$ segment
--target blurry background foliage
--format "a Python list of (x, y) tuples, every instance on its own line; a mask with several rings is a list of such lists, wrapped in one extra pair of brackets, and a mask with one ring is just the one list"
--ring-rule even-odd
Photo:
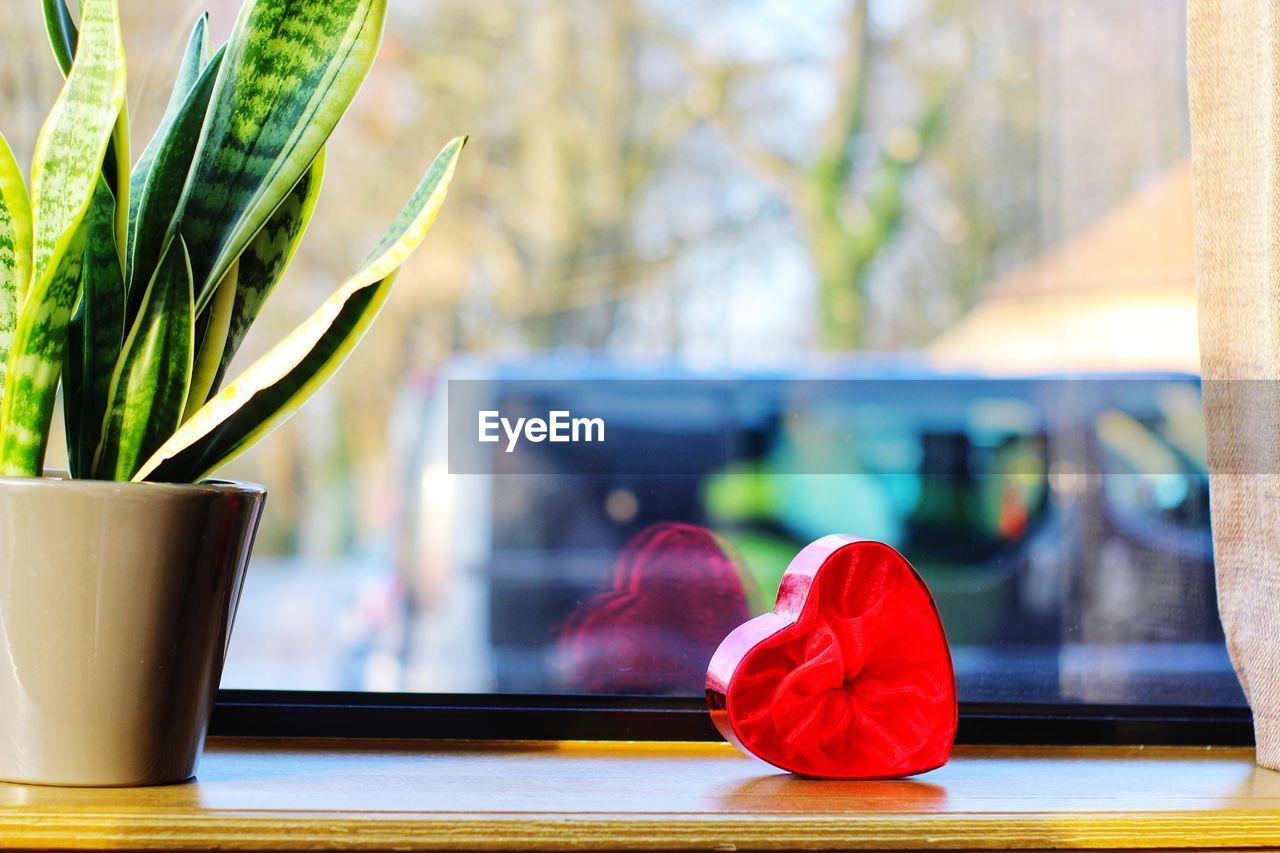
[[(374, 331), (329, 388), (284, 428), (225, 473), (270, 482), (273, 500), (258, 552), (338, 556), (388, 535), (398, 463), (388, 452), (388, 421), (397, 396), (456, 352), (515, 356), (549, 349), (747, 367), (797, 361), (818, 350), (913, 349), (926, 344), (982, 297), (983, 285), (1062, 241), (1184, 157), (1188, 146), (1183, 84), (1183, 4), (1169, 0), (804, 0), (393, 0), (382, 55), (330, 148), (326, 185), (308, 240), (239, 357), (249, 360), (306, 314), (360, 257), (432, 154), (454, 132), (473, 135), (445, 216), (404, 276)], [(136, 140), (147, 138), (158, 121), (186, 32), (200, 9), (209, 9), (215, 40), (225, 40), (241, 0), (122, 0)], [(21, 161), (29, 162), (35, 136), (60, 84), (34, 0), (8, 0), (0, 41), (0, 114)]]

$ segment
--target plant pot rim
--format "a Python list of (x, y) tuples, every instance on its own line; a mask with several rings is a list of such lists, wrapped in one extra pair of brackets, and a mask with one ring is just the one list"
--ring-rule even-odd
[(59, 471), (46, 471), (42, 477), (0, 477), (0, 489), (40, 491), (51, 490), (71, 490), (101, 497), (162, 498), (198, 495), (266, 495), (265, 486), (253, 482), (219, 479), (207, 479), (195, 484), (141, 482), (82, 479), (72, 479), (67, 473)]

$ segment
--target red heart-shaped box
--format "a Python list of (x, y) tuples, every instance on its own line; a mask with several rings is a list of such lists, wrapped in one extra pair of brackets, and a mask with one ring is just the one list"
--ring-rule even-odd
[(941, 767), (949, 758), (959, 718), (952, 660), (936, 605), (925, 583), (901, 554), (883, 543), (832, 534), (807, 546), (794, 558), (782, 578), (774, 610), (742, 624), (723, 641), (712, 658), (707, 674), (707, 697), (714, 722), (727, 741), (781, 769), (807, 776), (837, 779), (875, 779), (912, 775)]

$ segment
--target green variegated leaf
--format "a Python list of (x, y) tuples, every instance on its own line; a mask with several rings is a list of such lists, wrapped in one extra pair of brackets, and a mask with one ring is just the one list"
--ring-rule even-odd
[(181, 207), (180, 230), (192, 255), (197, 292), (197, 311), (203, 310), (219, 281), (314, 161), (372, 64), (381, 35), (388, 0), (249, 0), (235, 24)]
[(203, 14), (197, 21), (189, 40), (163, 117), (151, 141), (143, 151), (134, 167), (130, 182), (130, 199), (128, 207), (128, 216), (126, 264), (126, 282), (131, 279), (138, 210), (158, 149), (169, 141), (170, 129), (192, 92), (209, 62), (208, 14)]
[(214, 298), (203, 314), (205, 324), (202, 336), (198, 335), (197, 350), (191, 384), (182, 419), (185, 423), (209, 398), (218, 371), (220, 356), (226, 345), (236, 303), (240, 266), (238, 262), (233, 264), (216, 289)]
[(109, 140), (124, 103), (125, 67), (116, 0), (85, 0), (76, 60), (38, 140), (32, 172), (33, 254), (31, 284), (22, 306), (12, 346), (0, 412), (0, 472), (16, 476), (38, 476), (42, 469), (44, 448), (53, 408), (66, 331), (80, 289), (79, 275), (84, 235), (81, 226), (93, 196)]
[(124, 102), (125, 66), (116, 0), (88, 0), (85, 7), (85, 27), (80, 46), (86, 50), (78, 58), (38, 138), (32, 173), (32, 191), (34, 226), (34, 283), (38, 283), (47, 270), (57, 266), (59, 241), (68, 240), (89, 208), (104, 154)]
[(0, 134), (0, 399), (3, 399), (3, 385), (10, 346), (16, 329), (18, 312), (30, 278), (32, 226), (30, 205), (26, 188), (20, 169), (5, 138)]
[(161, 127), (167, 126), (167, 120), (171, 119), (183, 105), (211, 58), (208, 25), (209, 16), (207, 12), (199, 16), (189, 37), (161, 123)]
[(128, 235), (130, 187), (131, 180), (130, 171), (131, 142), (127, 100), (122, 105), (104, 160), (103, 171), (114, 197), (118, 196), (119, 202), (116, 206), (116, 218), (115, 222), (117, 254), (117, 264), (123, 272)]
[(174, 482), (192, 482), (241, 452), (285, 420), (333, 374), (366, 331), (389, 294), (394, 279), (405, 260), (421, 242), (433, 222), (447, 192), (465, 139), (452, 140), (431, 166), (408, 203), (359, 270), (312, 315), (290, 335), (230, 383), (191, 418), (144, 464), (133, 479)]
[[(75, 56), (79, 34), (64, 0), (42, 0), (47, 33), (58, 66), (64, 76), (69, 74)], [(118, 195), (122, 186), (127, 188), (129, 176), (129, 132), (127, 106), (122, 108), (103, 162), (103, 172), (114, 195)], [(123, 205), (117, 217), (118, 234), (124, 234), (127, 226), (126, 209)]]
[(72, 65), (78, 39), (78, 31), (64, 0), (43, 0), (43, 10), (47, 32), (57, 64), (64, 75), (68, 74)]
[(189, 256), (181, 237), (172, 240), (149, 286), (141, 310), (125, 342), (110, 383), (108, 408), (94, 473), (102, 479), (129, 480), (142, 462), (170, 436), (180, 423), (192, 371), (194, 323), (193, 291)]
[(80, 289), (86, 229), (77, 228), (61, 253), (58, 267), (42, 279), (41, 291), (44, 297), (29, 294), (20, 310), (8, 360), (3, 398), (0, 402), (0, 476), (40, 476), (56, 396), (67, 327)]
[(250, 244), (237, 263), (237, 288), (227, 336), (204, 395), (195, 407), (202, 405), (219, 388), (227, 370), (249, 329), (291, 262), (311, 219), (323, 180), (325, 162), (323, 149), (316, 161)]
[(210, 62), (166, 129), (163, 137), (158, 135), (149, 147), (150, 159), (133, 220), (133, 244), (129, 252), (128, 279), (130, 318), (134, 315), (141, 302), (143, 290), (156, 268), (162, 248), (174, 234), (175, 219), (184, 185), (187, 180), (210, 98), (214, 90), (222, 53)]
[(93, 203), (85, 221), (86, 239), (80, 303), (69, 325), (63, 369), (64, 416), (68, 440), (70, 470), (73, 477), (92, 476), (94, 452), (100, 443), (112, 374), (121, 351), (125, 330), (125, 289), (118, 258), (114, 225), (116, 203), (105, 180), (99, 180)]

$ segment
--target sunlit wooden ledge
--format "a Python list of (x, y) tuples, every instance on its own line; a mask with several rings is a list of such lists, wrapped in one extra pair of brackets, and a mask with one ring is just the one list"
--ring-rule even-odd
[(0, 785), (0, 848), (271, 849), (797, 849), (1017, 848), (1021, 849), (1252, 848), (1280, 846), (1280, 775), (1254, 768), (1250, 750), (1214, 748), (964, 748), (949, 765), (912, 782), (840, 783), (797, 780), (741, 756), (723, 744), (434, 744), (218, 740), (211, 742), (197, 782), (164, 788), (99, 790)]

